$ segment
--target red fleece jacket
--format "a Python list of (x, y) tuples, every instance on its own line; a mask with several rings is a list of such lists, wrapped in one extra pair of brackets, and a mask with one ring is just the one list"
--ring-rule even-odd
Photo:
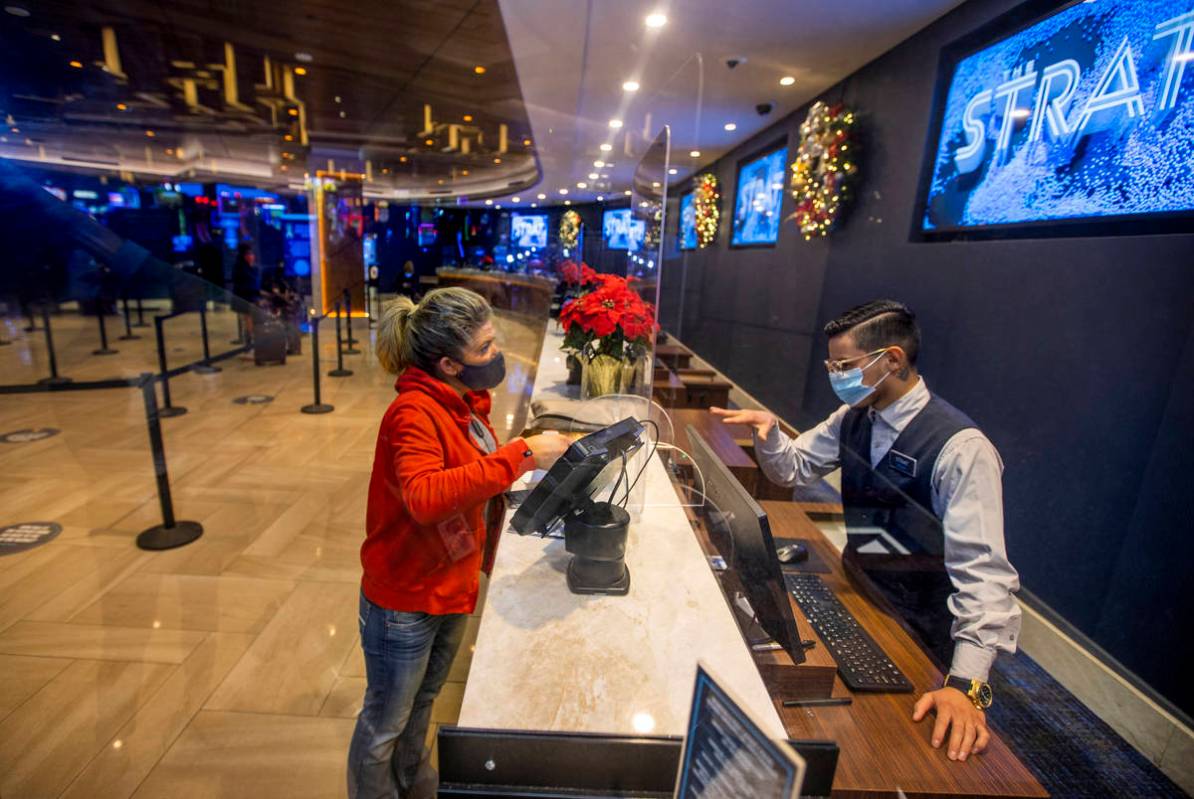
[[(446, 383), (413, 366), (404, 371), (395, 384), (398, 394), (384, 415), (378, 435), (368, 497), (365, 540), (361, 550), (363, 593), (376, 605), (396, 611), (420, 611), (434, 614), (471, 613), (475, 609), (480, 570), (491, 570), (505, 505), (501, 496), (516, 479), (535, 465), (523, 438), (515, 439), (488, 455), (469, 437), (470, 416), (477, 415), (492, 432), (488, 417), (492, 402), (487, 390), (460, 395)], [(454, 561), (444, 540), (454, 530), (474, 541), (473, 551)]]

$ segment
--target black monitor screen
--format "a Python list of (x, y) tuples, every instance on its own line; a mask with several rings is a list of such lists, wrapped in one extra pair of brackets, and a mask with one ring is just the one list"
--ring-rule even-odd
[(731, 570), (737, 575), (760, 626), (799, 664), (805, 660), (766, 514), (692, 426), (687, 426), (687, 432), (692, 451), (691, 456), (704, 479), (704, 491), (708, 503), (728, 528), (730, 539), (730, 551), (723, 553)]

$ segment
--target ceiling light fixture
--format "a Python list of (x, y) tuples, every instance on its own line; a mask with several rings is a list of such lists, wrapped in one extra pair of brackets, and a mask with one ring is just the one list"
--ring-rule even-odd
[(593, 162), (594, 167), (598, 168), (598, 169), (602, 168), (606, 166), (605, 161), (598, 159)]
[(467, 176), (470, 174), (468, 169), (464, 169), (460, 172), (462, 176)]
[(736, 123), (732, 122), (728, 122), (723, 126), (726, 131), (732, 131), (736, 130)]
[(493, 205), (493, 201), (492, 199), (488, 199), (486, 200), (485, 201), (485, 205), (489, 206)]
[(624, 191), (624, 195), (626, 196), (630, 196), (632, 195), (632, 191), (628, 189)]
[(623, 83), (622, 86), (623, 91), (628, 92), (635, 92), (639, 90), (640, 86), (639, 82), (632, 80), (628, 80)]
[(600, 202), (604, 200), (604, 199), (603, 195), (598, 195), (596, 198), (596, 200)]
[(307, 70), (305, 67), (299, 66), (294, 69), (294, 73), (299, 76), (304, 76), (307, 74)]
[(588, 174), (588, 178), (591, 180), (595, 180), (599, 179), (599, 174), (595, 172), (593, 172)]
[(339, 117), (343, 119), (344, 118), (346, 118), (346, 112), (342, 111), (339, 112)]
[(560, 195), (567, 195), (568, 193), (568, 189), (564, 188), (562, 188), (558, 190)]
[(565, 206), (570, 206), (571, 204), (571, 200), (565, 200), (564, 203)]
[(80, 61), (76, 60), (72, 60), (68, 63), (70, 67), (78, 69), (82, 69), (83, 65)]
[(581, 181), (576, 183), (577, 188), (582, 189), (584, 189), (588, 187), (588, 186), (587, 182)]
[(532, 208), (537, 208), (537, 203), (532, 202), (530, 206)]
[(528, 147), (532, 145), (532, 140), (529, 138), (525, 138), (521, 141), (523, 145)]
[(294, 108), (289, 108), (287, 113), (291, 116), (298, 116), (298, 110)]
[(302, 51), (294, 53), (295, 60), (305, 63), (309, 63), (313, 62), (313, 56), (309, 52)]
[(340, 104), (342, 101), (341, 97), (337, 95), (338, 96), (334, 96), (334, 102), (338, 104)]
[(476, 65), (473, 70), (476, 75), (482, 75), (486, 73), (486, 67), (480, 65)]
[(542, 200), (546, 199), (546, 194), (542, 193), (537, 194), (537, 199)]
[(648, 28), (658, 29), (666, 25), (668, 20), (665, 14), (659, 12), (655, 12), (648, 15), (645, 19), (645, 23)]
[(151, 130), (146, 130), (145, 132), (145, 136), (151, 138), (155, 137), (156, 135), (155, 131)]
[(470, 114), (465, 114), (462, 116), (462, 120), (467, 123), (473, 121), (473, 116)]
[(291, 142), (295, 139), (294, 138), (292, 134), (285, 134), (284, 137), (284, 141)]
[(670, 175), (674, 175), (678, 174), (678, 169), (674, 168), (670, 168), (668, 171)]
[(515, 196), (515, 197), (510, 198), (512, 202), (516, 203), (520, 202), (520, 197)]
[(429, 138), (425, 140), (425, 145), (430, 147), (434, 145), (434, 140)]
[(125, 103), (121, 102), (122, 103), (117, 103), (116, 106), (117, 110), (123, 111), (127, 110), (127, 106)]
[(499, 204), (494, 207), (498, 210), (501, 210), (502, 206), (503, 205)]
[(608, 152), (612, 150), (612, 144), (604, 143), (600, 145), (600, 150), (604, 152)]
[(700, 151), (694, 149), (689, 152), (689, 156), (693, 158), (698, 158), (702, 155)]
[(610, 128), (615, 129), (620, 129), (623, 125), (622, 120), (618, 119), (610, 119), (608, 124)]
[(794, 84), (796, 80), (794, 76), (783, 76), (779, 82), (781, 86), (790, 86)]

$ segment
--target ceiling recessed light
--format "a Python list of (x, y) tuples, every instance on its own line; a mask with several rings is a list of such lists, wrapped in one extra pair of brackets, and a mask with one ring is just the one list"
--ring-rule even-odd
[(537, 208), (537, 203), (533, 202), (530, 205), (531, 208)]
[(30, 12), (23, 7), (13, 5), (5, 6), (5, 12), (11, 15), (24, 18), (30, 16)]
[(564, 188), (562, 188), (558, 190), (560, 195), (567, 195), (568, 193), (568, 189)]
[(565, 206), (570, 206), (571, 204), (571, 200), (565, 200), (564, 203)]
[(609, 175), (605, 173), (602, 173), (601, 175), (601, 179), (608, 179), (609, 177)]
[(155, 137), (156, 135), (155, 131), (151, 130), (146, 130), (145, 132), (145, 136), (151, 138)]
[(605, 161), (598, 159), (593, 162), (594, 167), (599, 169), (605, 167)]
[(645, 23), (647, 27), (657, 29), (663, 27), (668, 22), (666, 15), (660, 12), (655, 12), (648, 15), (645, 19)]
[(662, 184), (658, 181), (653, 181), (652, 183), (652, 187), (655, 188), (659, 188)]
[(59, 34), (55, 33), (50, 36), (51, 40), (56, 42), (60, 42), (61, 41), (61, 37)]
[(488, 199), (486, 200), (485, 201), (485, 205), (489, 206), (494, 204), (492, 199)]
[(512, 202), (516, 203), (520, 202), (520, 197), (515, 196), (515, 197), (510, 198)]
[(732, 131), (736, 130), (736, 123), (729, 122), (724, 125), (724, 129), (727, 131)]
[(668, 171), (670, 175), (674, 175), (678, 174), (678, 169), (674, 168), (670, 168)]
[(794, 84), (796, 79), (792, 76), (783, 76), (779, 82), (781, 86), (789, 86)]
[(117, 103), (116, 106), (117, 110), (123, 111), (127, 110), (127, 106), (125, 103), (121, 102), (122, 103)]
[(694, 149), (689, 152), (689, 156), (693, 158), (698, 158), (702, 155), (700, 151)]
[(612, 145), (608, 143), (604, 143), (600, 145), (600, 150), (604, 152), (608, 152), (612, 150)]
[(338, 95), (333, 98), (335, 103), (339, 104), (342, 102), (342, 98)]
[(632, 191), (628, 189), (624, 191), (624, 195), (626, 196), (630, 196), (632, 195)]
[(293, 55), (297, 61), (305, 63), (310, 63), (313, 61), (313, 57), (310, 53), (306, 52), (297, 52)]
[(598, 195), (596, 199), (600, 202), (601, 200), (602, 202), (604, 198), (602, 195)]
[(476, 65), (473, 70), (476, 75), (482, 75), (486, 73), (486, 67), (480, 65)]
[(498, 210), (501, 210), (502, 206), (503, 205), (499, 204), (494, 207)]
[(407, 156), (404, 155), (399, 158), (400, 163), (406, 163), (408, 159)]
[(620, 129), (623, 125), (622, 120), (618, 119), (610, 119), (608, 123), (609, 127), (615, 129)]
[(630, 92), (635, 92), (639, 90), (640, 85), (637, 81), (630, 80), (623, 82), (622, 87), (623, 91)]
[(542, 200), (546, 199), (547, 194), (542, 193), (537, 194), (537, 199)]
[(82, 69), (83, 65), (80, 61), (76, 60), (72, 60), (68, 63), (70, 67), (78, 69)]
[(339, 117), (343, 119), (344, 118), (346, 118), (346, 112), (344, 111), (340, 111), (339, 113)]
[(299, 66), (294, 69), (294, 73), (299, 76), (304, 76), (307, 74), (307, 70), (305, 67)]
[(588, 187), (588, 186), (587, 182), (581, 181), (576, 184), (577, 188), (584, 189)]
[(472, 122), (474, 117), (470, 114), (464, 114), (461, 119), (465, 122)]
[(599, 179), (599, 174), (595, 172), (593, 172), (588, 174), (588, 178), (591, 180), (595, 180)]

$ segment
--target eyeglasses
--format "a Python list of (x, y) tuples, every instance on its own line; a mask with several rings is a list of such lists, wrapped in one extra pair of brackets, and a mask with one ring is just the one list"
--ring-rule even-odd
[[(850, 358), (837, 360), (825, 360), (824, 364), (827, 370), (831, 374), (839, 374), (849, 369), (848, 365), (864, 358), (881, 355), (891, 348), (882, 348), (871, 352)], [(863, 369), (867, 368), (872, 364), (868, 363)]]

